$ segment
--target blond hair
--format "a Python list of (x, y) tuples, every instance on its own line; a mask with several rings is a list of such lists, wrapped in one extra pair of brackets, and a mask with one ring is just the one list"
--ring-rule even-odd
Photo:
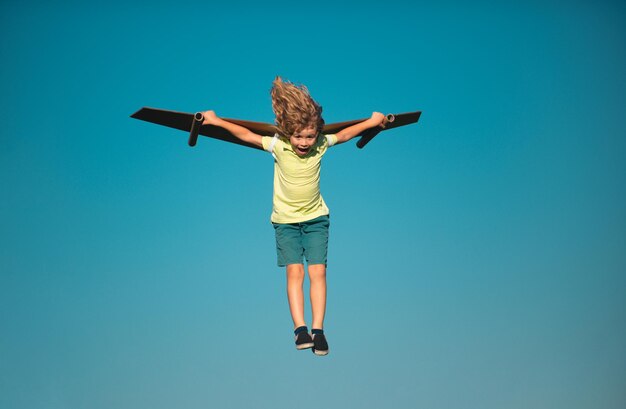
[(271, 90), (272, 107), (276, 117), (275, 121), (278, 133), (282, 136), (288, 138), (300, 131), (310, 127), (316, 129), (318, 133), (323, 129), (324, 123), (322, 116), (322, 107), (314, 101), (310, 95), (306, 86), (302, 85), (296, 85), (288, 81), (283, 81), (278, 75), (273, 82)]

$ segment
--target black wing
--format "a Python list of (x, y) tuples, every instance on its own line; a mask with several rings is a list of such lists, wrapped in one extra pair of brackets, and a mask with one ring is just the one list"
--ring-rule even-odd
[[(190, 131), (194, 118), (194, 114), (146, 107), (145, 106), (130, 116), (133, 118), (181, 130), (186, 132)], [(359, 142), (363, 146), (373, 138), (378, 132), (417, 122), (421, 114), (421, 111), (392, 115), (386, 117), (394, 116), (393, 122), (388, 122), (384, 128), (375, 128), (366, 130), (357, 136), (363, 136)], [(202, 125), (199, 131), (199, 134), (209, 137), (245, 146), (259, 150), (263, 148), (242, 141), (223, 128), (210, 125)], [(268, 123), (241, 120), (237, 119), (222, 118), (225, 120), (242, 126), (260, 135), (271, 136), (276, 133), (276, 127)], [(367, 118), (350, 121), (326, 124), (323, 129), (323, 133), (328, 134), (333, 134), (338, 132), (347, 127), (366, 120)]]

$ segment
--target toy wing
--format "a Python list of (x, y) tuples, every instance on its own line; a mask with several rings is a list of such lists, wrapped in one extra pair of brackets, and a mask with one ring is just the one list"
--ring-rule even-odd
[[(210, 125), (201, 125), (203, 119), (201, 113), (195, 114), (144, 107), (130, 116), (133, 118), (189, 132), (189, 146), (195, 146), (198, 134), (228, 142), (234, 143), (260, 150), (263, 149), (240, 140), (223, 128)], [(381, 131), (417, 122), (421, 114), (421, 110), (397, 115), (390, 114), (386, 116), (386, 121), (383, 127), (371, 128), (359, 134), (361, 138), (357, 144), (361, 148)], [(242, 126), (259, 135), (272, 136), (276, 133), (276, 126), (266, 123), (226, 118), (222, 119)], [(343, 129), (367, 119), (367, 118), (343, 122), (326, 124), (323, 129), (323, 134), (335, 134)]]

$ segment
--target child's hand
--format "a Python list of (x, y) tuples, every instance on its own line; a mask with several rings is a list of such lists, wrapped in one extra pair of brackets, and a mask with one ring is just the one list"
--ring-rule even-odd
[(373, 112), (371, 117), (370, 120), (373, 125), (371, 126), (383, 126), (385, 117), (385, 115), (379, 112)]
[(213, 110), (209, 110), (202, 112), (202, 114), (204, 118), (203, 125), (214, 125), (216, 124), (218, 119), (219, 119)]

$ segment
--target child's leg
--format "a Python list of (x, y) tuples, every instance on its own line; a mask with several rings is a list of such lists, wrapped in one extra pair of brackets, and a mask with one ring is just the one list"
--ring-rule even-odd
[(304, 299), (303, 292), (304, 270), (303, 264), (288, 264), (286, 268), (287, 276), (287, 292), (290, 310), (294, 325), (294, 329), (295, 329), (301, 326), (305, 326), (304, 313)]
[(312, 314), (312, 328), (317, 329), (323, 329), (323, 323), (325, 314), (327, 285), (326, 284), (326, 264), (315, 264), (308, 266), (308, 269), (310, 281), (310, 295)]

